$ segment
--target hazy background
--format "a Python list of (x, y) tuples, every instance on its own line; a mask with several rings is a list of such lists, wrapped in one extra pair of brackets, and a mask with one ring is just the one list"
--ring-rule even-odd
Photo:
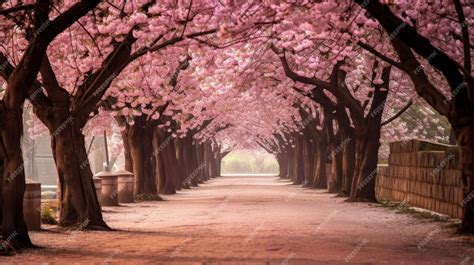
[(221, 169), (222, 174), (249, 173), (267, 173), (278, 174), (279, 172), (278, 164), (274, 156), (262, 150), (249, 150), (246, 149), (242, 150), (236, 150), (231, 152), (222, 160)]

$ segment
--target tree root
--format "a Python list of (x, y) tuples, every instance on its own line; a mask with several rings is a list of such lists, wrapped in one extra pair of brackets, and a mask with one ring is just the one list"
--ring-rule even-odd
[(135, 196), (135, 200), (138, 201), (163, 201), (163, 199), (158, 195), (152, 194), (148, 194), (149, 193), (145, 194), (138, 194)]

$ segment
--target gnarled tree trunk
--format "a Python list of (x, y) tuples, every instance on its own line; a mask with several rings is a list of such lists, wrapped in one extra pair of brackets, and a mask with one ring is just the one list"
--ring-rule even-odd
[(81, 228), (98, 229), (110, 229), (103, 220), (101, 210), (95, 190), (93, 179), (93, 175), (90, 169), (89, 162), (85, 145), (85, 140), (80, 128), (76, 125), (72, 116), (68, 116), (68, 111), (54, 112), (55, 120), (62, 121), (61, 123), (53, 124), (53, 130), (50, 129), (53, 154), (55, 161), (59, 179), (61, 193), (60, 202), (60, 219), (59, 224), (63, 226), (80, 226)]

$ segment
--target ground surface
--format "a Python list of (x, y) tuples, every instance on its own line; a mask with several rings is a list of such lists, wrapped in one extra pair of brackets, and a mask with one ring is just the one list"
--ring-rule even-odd
[(446, 224), (417, 219), (407, 214), (397, 214), (392, 210), (362, 203), (345, 203), (343, 198), (338, 198), (323, 191), (311, 190), (292, 185), (287, 181), (270, 176), (227, 176), (214, 179), (198, 188), (184, 191), (172, 196), (166, 196), (164, 202), (145, 202), (104, 208), (105, 217), (109, 225), (118, 230), (111, 232), (58, 231), (50, 228), (45, 231), (31, 233), (33, 241), (45, 249), (27, 251), (20, 255), (9, 257), (0, 257), (0, 263), (36, 263), (43, 264), (60, 263), (135, 264), (139, 263), (170, 264), (340, 264), (347, 262), (360, 264), (474, 264), (474, 246), (471, 239), (454, 235), (453, 230)]

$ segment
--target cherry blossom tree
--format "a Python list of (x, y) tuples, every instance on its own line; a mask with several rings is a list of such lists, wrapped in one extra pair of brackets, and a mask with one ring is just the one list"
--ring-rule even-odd
[[(36, 114), (49, 130), (53, 140), (52, 146), (60, 179), (62, 199), (60, 224), (68, 226), (88, 222), (88, 228), (107, 228), (100, 215), (100, 209), (94, 191), (91, 172), (87, 160), (87, 156), (84, 145), (84, 137), (81, 131), (88, 122), (91, 113), (95, 113), (101, 104), (101, 100), (115, 78), (132, 62), (150, 53), (156, 53), (174, 44), (187, 41), (193, 37), (207, 35), (216, 31), (212, 18), (212, 13), (206, 1), (194, 3), (190, 2), (185, 6), (173, 1), (157, 3), (144, 1), (135, 2), (110, 1), (99, 5), (94, 14), (85, 17), (56, 39), (50, 48), (41, 68), (41, 79), (47, 93), (39, 96), (44, 102), (32, 101)], [(58, 133), (57, 128), (63, 128)]]
[[(76, 2), (66, 1), (60, 7), (56, 7), (56, 12), (52, 12), (53, 2), (40, 0), (35, 3), (28, 1), (24, 3), (17, 3), (17, 1), (2, 3), (1, 15), (2, 27), (8, 28), (6, 32), (16, 31), (15, 24), (25, 30), (25, 40), (18, 41), (25, 46), (23, 52), (16, 51), (11, 57), (11, 62), (5, 55), (8, 51), (4, 49), (9, 46), (15, 48), (15, 36), (11, 42), (5, 41), (6, 46), (1, 47), (1, 66), (2, 77), (7, 84), (1, 103), (2, 127), (2, 141), (4, 157), (2, 189), (1, 203), (2, 211), (2, 232), (3, 238), (9, 238), (12, 234), (16, 235), (9, 244), (15, 248), (31, 247), (32, 245), (23, 216), (23, 196), (25, 188), (25, 180), (20, 140), (22, 133), (22, 106), (27, 97), (31, 100), (35, 90), (39, 89), (35, 82), (37, 74), (40, 69), (46, 51), (51, 42), (62, 32), (91, 10), (97, 6), (98, 1), (84, 1)], [(6, 40), (6, 34), (2, 33), (2, 39)], [(16, 63), (16, 67), (12, 67), (12, 62)], [(17, 12), (23, 13), (18, 16)], [(49, 16), (54, 17), (51, 21)], [(19, 59), (18, 63), (14, 59)]]
[[(452, 126), (460, 149), (464, 197), (466, 198), (474, 191), (474, 178), (472, 174), (474, 165), (472, 158), (474, 141), (472, 137), (474, 114), (472, 110), (473, 98), (472, 93), (473, 81), (472, 74), (471, 37), (469, 30), (473, 22), (469, 19), (472, 11), (468, 1), (453, 0), (448, 3), (420, 2), (415, 5), (405, 2), (393, 4), (384, 4), (377, 1), (355, 1), (359, 6), (367, 11), (366, 20), (383, 27), (389, 37), (386, 45), (390, 42), (395, 52), (395, 57), (380, 56), (385, 52), (380, 48), (373, 51), (380, 57), (390, 62), (409, 75), (418, 94), (436, 110), (447, 117)], [(474, 228), (474, 202), (470, 199), (463, 209), (463, 214), (461, 231), (472, 233)]]

